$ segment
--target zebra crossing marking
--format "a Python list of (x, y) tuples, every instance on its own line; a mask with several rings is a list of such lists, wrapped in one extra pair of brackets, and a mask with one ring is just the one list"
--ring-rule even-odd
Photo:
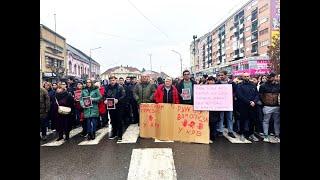
[(136, 143), (139, 136), (139, 128), (138, 124), (131, 124), (124, 133), (122, 137), (122, 141), (117, 141), (118, 144), (132, 143)]
[(99, 143), (104, 136), (105, 138), (105, 135), (109, 132), (109, 128), (105, 127), (100, 129), (96, 132), (96, 138), (93, 140), (85, 140), (79, 143), (78, 145), (95, 145)]
[(224, 127), (223, 136), (227, 139), (232, 143), (252, 143), (252, 142), (246, 139), (244, 140), (246, 141), (241, 141), (240, 139), (240, 135), (234, 132), (233, 134), (234, 134), (236, 138), (231, 138), (233, 137), (228, 136), (228, 130), (225, 128)]
[[(63, 139), (59, 141), (58, 140), (57, 142), (55, 138), (54, 140), (45, 144), (41, 145), (42, 146), (59, 146), (65, 143), (66, 141)], [(70, 131), (69, 138), (70, 139), (81, 132), (82, 131), (82, 127), (77, 127), (79, 128), (76, 128)]]

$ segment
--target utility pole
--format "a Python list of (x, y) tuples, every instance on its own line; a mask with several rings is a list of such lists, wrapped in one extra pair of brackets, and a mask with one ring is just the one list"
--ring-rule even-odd
[(182, 58), (180, 53), (174, 50), (170, 50), (173, 52), (179, 55), (180, 59), (180, 63), (181, 73), (182, 75)]

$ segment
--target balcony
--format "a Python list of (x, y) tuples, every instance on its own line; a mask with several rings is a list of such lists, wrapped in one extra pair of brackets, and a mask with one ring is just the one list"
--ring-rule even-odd
[(237, 28), (236, 27), (231, 31), (234, 33), (238, 32), (237, 31)]
[(243, 34), (242, 32), (239, 36), (239, 39), (243, 38)]
[(219, 51), (217, 54), (218, 58), (220, 55)]
[(240, 24), (239, 29), (242, 29), (244, 26), (244, 24)]

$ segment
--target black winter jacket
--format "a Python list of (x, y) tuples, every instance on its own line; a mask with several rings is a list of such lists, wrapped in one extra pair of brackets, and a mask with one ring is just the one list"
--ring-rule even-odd
[(257, 87), (253, 84), (251, 82), (247, 82), (243, 81), (243, 82), (239, 84), (237, 88), (237, 92), (236, 94), (240, 105), (250, 105), (250, 101), (253, 101), (256, 105), (259, 100), (259, 94), (257, 90)]

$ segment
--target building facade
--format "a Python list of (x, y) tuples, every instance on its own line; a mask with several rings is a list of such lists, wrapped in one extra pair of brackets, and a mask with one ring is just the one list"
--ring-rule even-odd
[(133, 76), (137, 78), (138, 79), (140, 79), (141, 75), (141, 71), (138, 69), (133, 67), (125, 66), (120, 65), (122, 66), (117, 66), (109, 69), (105, 71), (105, 72), (100, 75), (102, 76), (100, 76), (102, 80), (108, 80), (110, 76), (114, 76), (118, 78), (119, 79), (121, 77), (125, 79), (128, 76)]
[(62, 77), (66, 75), (66, 58), (67, 54), (66, 45), (66, 39), (62, 36), (58, 34), (44, 25), (40, 24), (40, 81), (51, 81), (49, 82), (55, 81), (58, 76)]
[(264, 74), (270, 72), (270, 69), (268, 68), (269, 58), (267, 54), (268, 48), (272, 42), (272, 36), (279, 34), (280, 22), (280, 0), (251, 0), (230, 16), (212, 31), (202, 36), (190, 44), (190, 50), (195, 46), (195, 52), (191, 50), (191, 71), (194, 76), (201, 76), (204, 74), (213, 75), (221, 70), (225, 70), (230, 74), (237, 76), (243, 72), (248, 72), (252, 75)]
[(84, 53), (79, 50), (68, 44), (67, 45), (67, 63), (68, 61), (67, 70), (67, 75), (75, 77), (79, 79), (85, 79), (89, 77), (89, 59)]

